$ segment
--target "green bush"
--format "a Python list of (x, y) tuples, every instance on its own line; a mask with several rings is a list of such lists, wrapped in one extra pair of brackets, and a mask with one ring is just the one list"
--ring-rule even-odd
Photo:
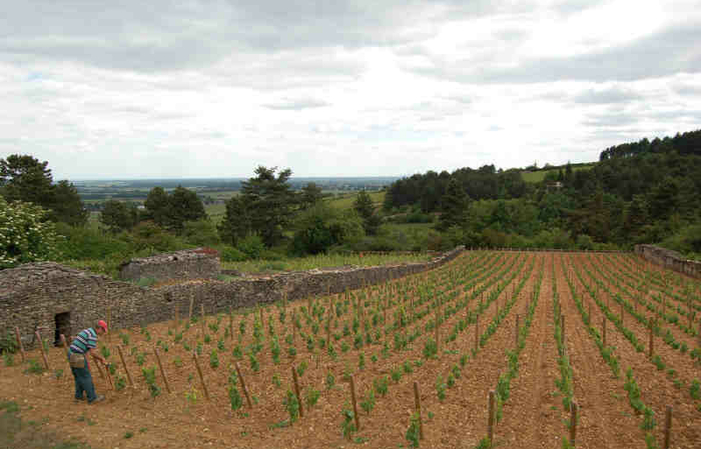
[(237, 247), (240, 251), (244, 253), (248, 258), (253, 259), (260, 259), (266, 248), (261, 237), (257, 235), (250, 235), (238, 242)]
[(238, 249), (234, 247), (229, 246), (225, 246), (220, 249), (220, 255), (222, 262), (241, 262), (245, 261), (249, 258), (245, 253)]

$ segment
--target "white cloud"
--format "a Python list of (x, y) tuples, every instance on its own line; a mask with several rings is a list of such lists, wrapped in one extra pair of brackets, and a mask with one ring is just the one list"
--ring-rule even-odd
[(503, 169), (538, 162), (594, 161), (603, 148), (624, 141), (692, 130), (701, 120), (698, 103), (701, 92), (701, 9), (695, 1), (653, 2), (564, 0), (502, 1), (414, 0), (317, 2), (301, 0), (191, 1), (177, 4), (169, 1), (98, 3), (79, 0), (53, 1), (28, 0), (9, 4), (0, 18), (0, 136), (0, 158), (14, 153), (29, 154), (48, 161), (56, 178), (83, 178), (251, 176), (256, 165), (290, 167), (297, 176), (401, 175), (494, 163)]

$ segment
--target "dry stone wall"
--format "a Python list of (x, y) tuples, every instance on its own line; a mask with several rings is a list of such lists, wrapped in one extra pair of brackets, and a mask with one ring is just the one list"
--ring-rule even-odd
[(645, 259), (656, 264), (696, 278), (701, 278), (701, 262), (694, 261), (685, 259), (677, 252), (656, 246), (644, 244), (635, 246), (635, 252), (640, 255)]
[(121, 280), (133, 280), (137, 281), (142, 278), (151, 278), (156, 280), (187, 279), (216, 278), (220, 273), (220, 263), (218, 251), (205, 248), (198, 248), (193, 250), (187, 250), (165, 253), (150, 257), (133, 259), (121, 266), (119, 275)]
[(203, 304), (207, 314), (278, 301), (286, 294), (289, 300), (356, 289), (436, 268), (457, 257), (465, 248), (460, 247), (426, 262), (373, 267), (348, 268), (333, 270), (315, 270), (251, 278), (246, 277), (227, 282), (211, 279), (188, 280), (158, 288), (143, 288), (127, 282), (116, 281), (105, 276), (85, 272), (48, 262), (23, 265), (17, 268), (0, 271), (0, 336), (4, 336), (18, 327), (24, 343), (31, 348), (35, 343), (32, 335), (39, 328), (42, 337), (54, 342), (59, 331), (67, 336), (75, 334), (86, 327), (92, 326), (100, 319), (107, 319), (109, 309), (112, 319), (111, 325), (112, 331), (172, 319), (177, 308), (181, 317), (187, 317), (192, 302), (195, 315), (199, 313)]

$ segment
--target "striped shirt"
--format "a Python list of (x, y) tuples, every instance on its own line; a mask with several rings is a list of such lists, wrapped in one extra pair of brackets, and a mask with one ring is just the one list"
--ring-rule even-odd
[(97, 334), (93, 328), (88, 328), (78, 333), (77, 337), (73, 341), (70, 346), (70, 352), (78, 354), (84, 354), (90, 349), (94, 349), (97, 345)]

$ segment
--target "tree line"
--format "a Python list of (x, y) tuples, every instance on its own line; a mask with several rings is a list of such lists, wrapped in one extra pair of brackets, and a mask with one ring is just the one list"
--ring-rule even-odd
[(490, 165), (474, 170), (465, 167), (451, 173), (431, 171), (402, 179), (391, 185), (385, 198), (384, 209), (388, 215), (409, 211), (411, 216), (420, 213), (438, 215), (437, 230), (449, 233), (454, 243), (463, 243), (469, 246), (531, 246), (629, 248), (636, 243), (661, 243), (686, 253), (701, 253), (701, 130), (650, 141), (645, 139), (608, 148), (601, 153), (600, 162), (589, 169), (573, 170), (571, 165), (547, 173), (543, 182), (532, 184), (523, 182), (520, 170), (497, 171)]

